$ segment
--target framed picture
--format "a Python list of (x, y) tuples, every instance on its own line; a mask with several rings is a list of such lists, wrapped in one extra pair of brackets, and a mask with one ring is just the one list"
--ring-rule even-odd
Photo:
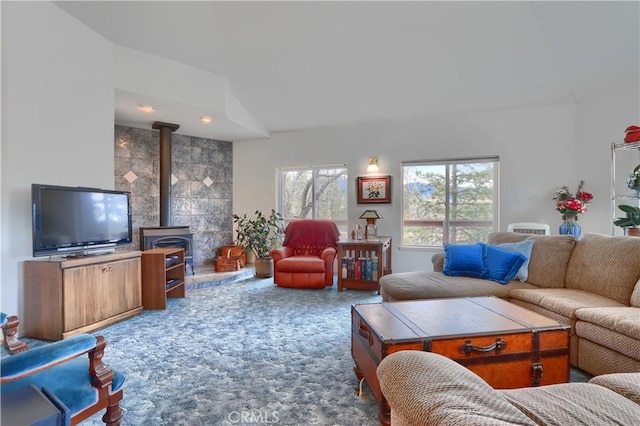
[(369, 203), (391, 203), (391, 191), (390, 180), (391, 176), (387, 175), (388, 176), (366, 177), (357, 177), (357, 184), (358, 204)]

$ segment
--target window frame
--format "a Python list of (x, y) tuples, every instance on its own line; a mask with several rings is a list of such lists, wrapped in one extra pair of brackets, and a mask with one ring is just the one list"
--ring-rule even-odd
[[(347, 164), (332, 164), (328, 165), (314, 165), (291, 167), (281, 167), (277, 169), (277, 180), (276, 203), (278, 211), (282, 214), (284, 213), (283, 198), (284, 189), (283, 187), (284, 183), (283, 174), (287, 172), (298, 171), (302, 172), (307, 171), (311, 171), (312, 181), (311, 195), (312, 199), (311, 218), (316, 220), (318, 212), (318, 207), (315, 201), (317, 177), (320, 170), (333, 169), (344, 169), (347, 187), (345, 193), (345, 215), (344, 219), (331, 219), (341, 228), (347, 229), (348, 225), (348, 213), (349, 189), (348, 185), (349, 181), (349, 172)], [(285, 221), (291, 220), (291, 217), (285, 217)]]
[(450, 226), (451, 222), (450, 215), (450, 202), (445, 203), (445, 216), (442, 221), (443, 233), (443, 246), (435, 245), (405, 244), (404, 240), (405, 226), (404, 212), (405, 198), (405, 166), (445, 166), (445, 199), (449, 200), (451, 187), (450, 176), (450, 167), (455, 164), (476, 163), (493, 163), (493, 191), (492, 232), (499, 230), (500, 208), (500, 157), (496, 155), (486, 156), (424, 160), (418, 160), (402, 161), (401, 166), (402, 191), (401, 196), (400, 229), (400, 237), (401, 242), (400, 246), (404, 249), (427, 250), (431, 250), (435, 248), (441, 248), (445, 245), (450, 243)]

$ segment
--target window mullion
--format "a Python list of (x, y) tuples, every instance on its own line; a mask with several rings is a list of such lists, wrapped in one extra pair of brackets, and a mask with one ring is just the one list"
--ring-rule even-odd
[(445, 210), (443, 230), (443, 242), (447, 244), (450, 240), (449, 224), (450, 212), (450, 165), (446, 163), (445, 168)]
[(318, 170), (318, 167), (313, 167), (312, 165), (311, 169), (312, 173), (312, 219), (316, 219), (317, 215), (317, 196), (316, 192), (317, 188)]

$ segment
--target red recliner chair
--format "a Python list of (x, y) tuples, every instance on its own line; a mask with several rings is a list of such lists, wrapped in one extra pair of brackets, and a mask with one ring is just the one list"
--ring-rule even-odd
[(334, 263), (340, 233), (335, 223), (329, 220), (298, 219), (289, 223), (285, 230), (285, 238), (282, 247), (271, 251), (274, 265), (274, 283), (280, 287), (297, 288), (322, 288), (333, 285)]

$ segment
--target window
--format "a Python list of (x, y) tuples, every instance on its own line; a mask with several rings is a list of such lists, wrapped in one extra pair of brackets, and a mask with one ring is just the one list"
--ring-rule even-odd
[(347, 231), (347, 201), (348, 173), (346, 166), (315, 166), (303, 168), (284, 168), (279, 171), (279, 211), (287, 221), (296, 218), (330, 219), (334, 221), (344, 236)]
[(493, 231), (497, 223), (498, 211), (498, 177), (499, 161), (497, 157), (440, 161), (405, 162), (402, 166), (403, 181), (402, 244), (406, 246), (426, 247), (433, 246), (441, 246), (448, 243), (464, 244), (487, 240), (488, 234)]

